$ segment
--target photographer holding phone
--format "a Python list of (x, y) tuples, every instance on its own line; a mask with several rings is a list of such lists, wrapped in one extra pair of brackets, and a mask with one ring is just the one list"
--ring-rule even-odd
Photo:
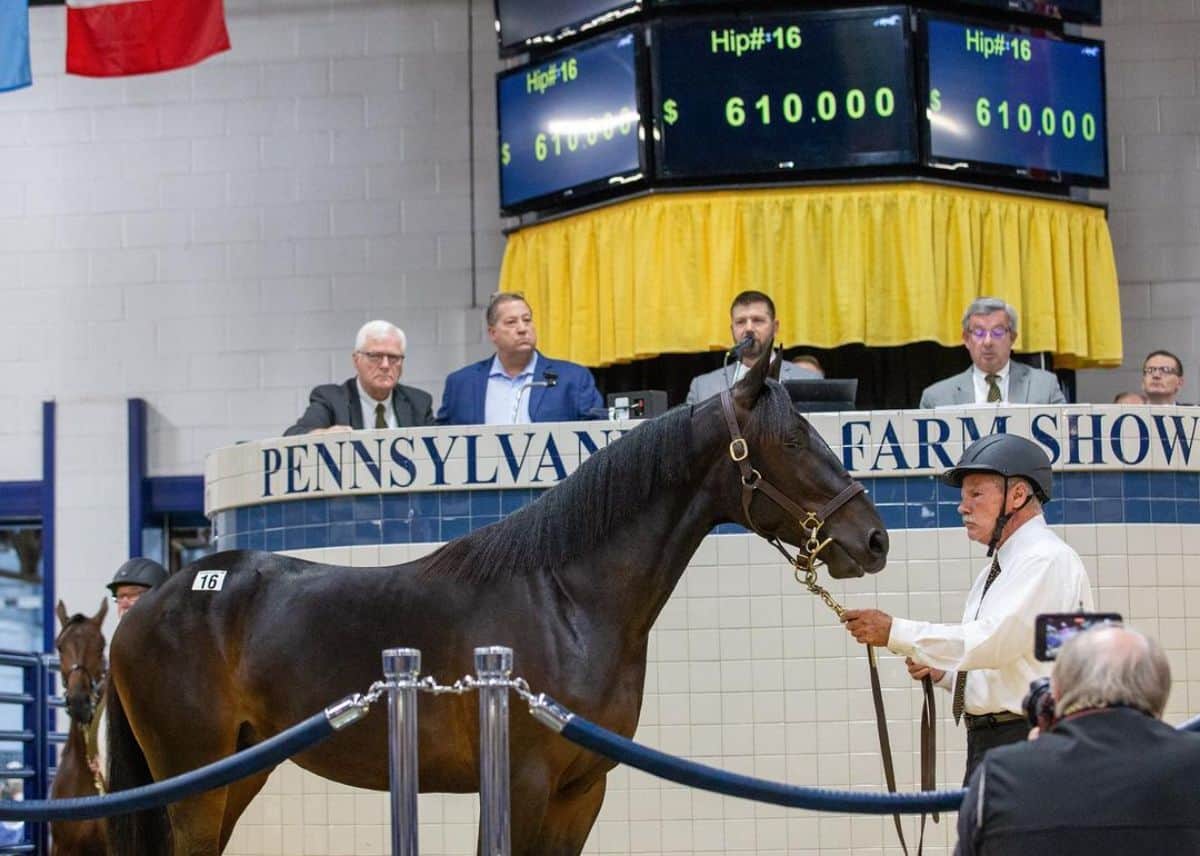
[(1037, 739), (991, 752), (973, 776), (959, 815), (957, 856), (1012, 856), (1122, 854), (1179, 854), (1200, 852), (1200, 801), (1194, 792), (1200, 767), (1200, 735), (1177, 730), (1160, 721), (1172, 684), (1168, 660), (1157, 642), (1124, 627), (1099, 625), (1078, 634), (1063, 644), (1049, 682), (1055, 709), (1052, 723)]
[(969, 539), (988, 546), (989, 565), (981, 571), (968, 594), (961, 624), (946, 624), (895, 618), (877, 609), (847, 610), (842, 617), (848, 631), (861, 643), (884, 647), (907, 658), (909, 673), (918, 681), (927, 675), (953, 696), (952, 709), (956, 723), (964, 719), (967, 730), (967, 760), (965, 782), (990, 748), (1024, 740), (1028, 732), (1021, 704), (1032, 680), (1049, 674), (1049, 664), (1034, 659), (1034, 620), (1039, 613), (1093, 610), (1090, 583), (1078, 554), (1047, 527), (1041, 506), (1051, 498), (1051, 463), (1042, 448), (1024, 437), (996, 433), (975, 441), (965, 451), (957, 465), (940, 476), (944, 483), (962, 489), (959, 510)]

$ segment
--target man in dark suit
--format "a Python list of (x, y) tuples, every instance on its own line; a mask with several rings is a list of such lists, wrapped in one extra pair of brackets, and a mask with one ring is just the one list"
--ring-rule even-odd
[(437, 420), (438, 424), (510, 424), (594, 419), (604, 415), (603, 401), (587, 368), (568, 361), (550, 359), (536, 350), (536, 333), (530, 308), (520, 293), (500, 292), (491, 297), (486, 315), (488, 334), (497, 350), (493, 356), (453, 372), (447, 378)]
[(403, 331), (387, 321), (376, 320), (367, 323), (358, 332), (352, 357), (357, 375), (341, 384), (322, 384), (312, 389), (308, 408), (295, 424), (284, 432), (285, 436), (343, 430), (425, 426), (433, 424), (431, 395), (418, 389), (398, 383), (405, 357), (406, 339)]
[(1103, 626), (1083, 632), (1063, 645), (1051, 676), (1051, 691), (1055, 704), (1054, 723), (1033, 741), (997, 748), (989, 752), (975, 772), (959, 812), (957, 856), (1092, 856), (1096, 854), (1179, 854), (1200, 852), (1200, 802), (1195, 795), (1195, 779), (1200, 767), (1200, 735), (1175, 729), (1160, 720), (1171, 686), (1170, 666), (1164, 652), (1153, 640), (1126, 628)]
[(972, 365), (963, 372), (932, 384), (923, 391), (919, 406), (923, 409), (950, 406), (980, 404), (1066, 404), (1065, 399), (1055, 374), (1009, 359), (1018, 333), (1017, 312), (1012, 306), (997, 298), (985, 297), (973, 301), (964, 313), (962, 324), (962, 340), (972, 360)]

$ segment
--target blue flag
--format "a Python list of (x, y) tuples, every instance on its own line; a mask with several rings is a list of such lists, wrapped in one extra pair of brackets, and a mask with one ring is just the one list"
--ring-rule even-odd
[(0, 0), (0, 92), (11, 90), (31, 85), (31, 70), (30, 66), (28, 0)]

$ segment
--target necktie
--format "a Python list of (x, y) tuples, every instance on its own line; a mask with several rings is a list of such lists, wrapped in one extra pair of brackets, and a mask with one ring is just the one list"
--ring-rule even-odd
[(1002, 399), (1002, 395), (998, 385), (999, 375), (992, 373), (985, 375), (985, 380), (988, 385), (987, 402), (1000, 402)]
[(375, 423), (374, 427), (377, 429), (388, 427), (385, 412), (384, 404), (378, 402), (375, 409)]
[[(958, 724), (963, 714), (965, 706), (965, 689), (968, 675), (968, 671), (958, 671), (956, 677), (952, 708), (955, 723)], [(980, 606), (990, 587), (998, 576), (1001, 570), (997, 556), (995, 557), (990, 568), (980, 600)], [(979, 613), (979, 608), (977, 608), (976, 617)]]

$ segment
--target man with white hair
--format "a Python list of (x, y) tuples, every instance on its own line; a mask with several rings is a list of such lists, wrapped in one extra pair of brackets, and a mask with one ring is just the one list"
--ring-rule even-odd
[(1049, 681), (1055, 709), (1053, 724), (1034, 741), (993, 749), (974, 773), (959, 815), (957, 856), (1093, 856), (1097, 854), (1200, 854), (1200, 800), (1195, 796), (1196, 777), (1200, 770), (1200, 734), (1178, 730), (1160, 721), (1171, 687), (1170, 667), (1163, 651), (1155, 641), (1124, 627), (1098, 626), (1070, 639), (1061, 649)]
[(296, 423), (284, 432), (285, 436), (357, 429), (377, 429), (433, 425), (432, 397), (424, 391), (398, 383), (403, 370), (406, 348), (406, 337), (402, 330), (387, 321), (375, 320), (367, 323), (358, 331), (352, 356), (357, 375), (341, 384), (326, 384), (315, 387), (311, 392), (308, 408)]

